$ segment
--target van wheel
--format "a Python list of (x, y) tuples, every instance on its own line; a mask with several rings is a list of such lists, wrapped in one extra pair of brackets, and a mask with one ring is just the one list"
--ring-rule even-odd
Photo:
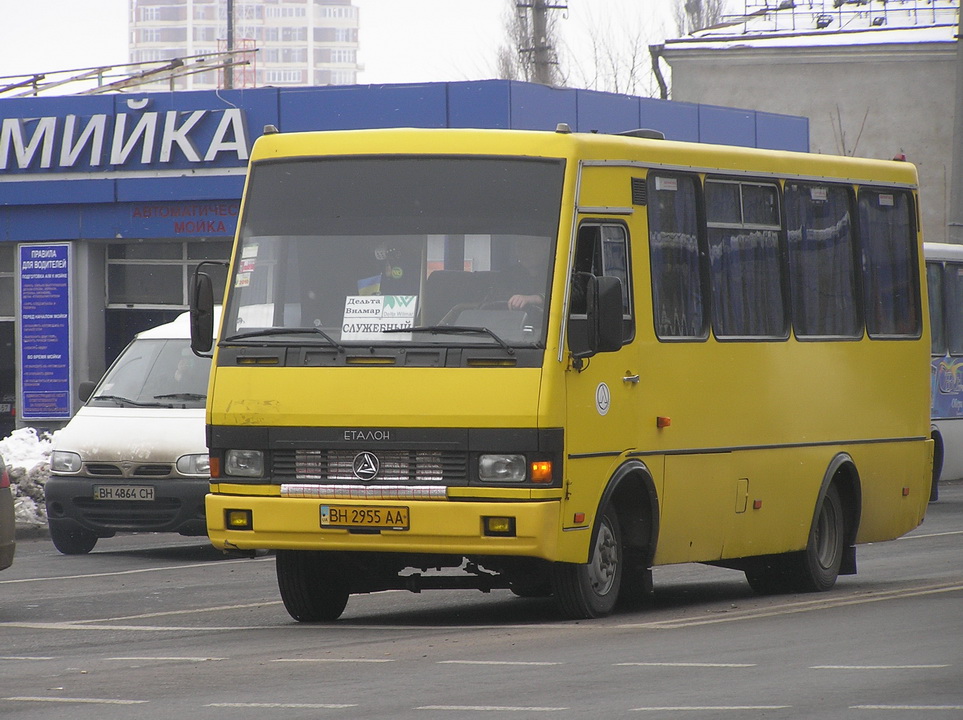
[(95, 546), (99, 537), (93, 532), (73, 523), (63, 523), (53, 520), (48, 520), (48, 526), (52, 542), (60, 553), (67, 555), (80, 555), (89, 553)]
[(620, 592), (623, 568), (623, 552), (619, 523), (616, 515), (608, 506), (599, 516), (596, 540), (590, 554), (589, 562), (585, 564), (555, 563), (552, 569), (552, 583), (557, 605), (564, 617), (571, 619), (581, 619), (601, 617), (610, 614), (614, 608)]
[(340, 617), (346, 605), (349, 594), (340, 563), (324, 552), (280, 550), (276, 552), (276, 573), (281, 597), (284, 605), (291, 617), (300, 622), (332, 621)]
[(794, 592), (819, 592), (828, 590), (833, 587), (838, 577), (844, 549), (844, 529), (842, 501), (834, 484), (829, 486), (809, 535), (806, 550), (795, 553), (788, 553), (746, 569), (745, 574), (750, 585), (756, 593), (767, 594)]

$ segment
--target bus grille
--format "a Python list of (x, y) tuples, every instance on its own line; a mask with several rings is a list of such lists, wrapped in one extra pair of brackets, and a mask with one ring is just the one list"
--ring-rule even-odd
[[(390, 483), (407, 484), (406, 483), (467, 484), (467, 453), (461, 452), (414, 450), (390, 450), (386, 451), (373, 451), (379, 462), (379, 472), (371, 481), (381, 484)], [(273, 473), (276, 478), (293, 478), (299, 481), (358, 483), (362, 481), (354, 474), (353, 468), (355, 459), (359, 453), (355, 450), (298, 450), (294, 451), (274, 451), (273, 456)]]

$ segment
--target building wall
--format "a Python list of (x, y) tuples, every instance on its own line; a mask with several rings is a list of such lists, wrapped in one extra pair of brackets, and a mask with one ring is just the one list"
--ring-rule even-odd
[(928, 241), (946, 242), (947, 204), (952, 157), (951, 146), (953, 128), (956, 43), (922, 43), (912, 44), (830, 46), (771, 49), (731, 47), (713, 50), (667, 48), (664, 56), (672, 69), (672, 100), (726, 105), (809, 117), (811, 152), (889, 159), (902, 152), (919, 170), (924, 235)]

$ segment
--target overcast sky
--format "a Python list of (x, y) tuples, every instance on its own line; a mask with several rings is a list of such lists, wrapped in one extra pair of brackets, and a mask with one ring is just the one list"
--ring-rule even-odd
[[(365, 67), (358, 80), (360, 84), (484, 79), (494, 77), (497, 51), (503, 41), (509, 0), (353, 0), (360, 9), (360, 61)], [(0, 76), (125, 63), (127, 59), (127, 0), (0, 0)], [(592, 34), (618, 41), (625, 33), (644, 34), (647, 43), (657, 42), (674, 33), (671, 8), (679, 0), (568, 0), (568, 9), (558, 20), (563, 42), (562, 51), (576, 57), (587, 53)]]

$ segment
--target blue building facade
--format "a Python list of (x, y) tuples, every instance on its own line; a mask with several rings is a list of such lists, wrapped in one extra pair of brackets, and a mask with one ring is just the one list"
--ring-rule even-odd
[(98, 377), (136, 331), (173, 318), (187, 307), (187, 280), (199, 261), (227, 259), (236, 225), (247, 160), (253, 141), (269, 123), (283, 132), (390, 127), (553, 129), (562, 121), (578, 132), (618, 132), (644, 127), (662, 131), (668, 139), (803, 151), (810, 149), (807, 118), (498, 80), (472, 82), (374, 86), (347, 86), (2, 99), (0, 110), (0, 433), (8, 430), (15, 412), (19, 424), (55, 428), (67, 421), (77, 407), (75, 384)]

